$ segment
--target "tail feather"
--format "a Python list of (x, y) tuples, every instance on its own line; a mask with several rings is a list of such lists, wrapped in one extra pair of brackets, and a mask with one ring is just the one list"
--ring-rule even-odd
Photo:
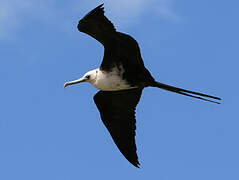
[[(205, 94), (197, 92), (192, 91), (179, 88), (165, 84), (158, 82), (157, 82), (152, 86), (155, 87), (156, 87), (166, 90), (180, 94), (191, 97), (199, 99), (210, 102), (218, 104), (220, 104), (220, 103), (209, 99), (203, 98), (201, 98), (203, 97), (211, 98), (212, 99), (221, 100), (221, 98)], [(194, 96), (194, 95), (198, 95), (198, 96)], [(201, 97), (200, 96), (201, 96), (203, 96)]]

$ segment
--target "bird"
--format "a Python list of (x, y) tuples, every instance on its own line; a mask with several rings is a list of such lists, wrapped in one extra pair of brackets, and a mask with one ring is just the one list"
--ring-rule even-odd
[(89, 35), (103, 45), (104, 49), (104, 54), (102, 62), (99, 68), (90, 71), (84, 74), (81, 78), (64, 83), (64, 87), (83, 82), (87, 82), (93, 85), (96, 89), (100, 90), (94, 95), (94, 101), (99, 111), (101, 119), (119, 150), (128, 161), (134, 166), (138, 168), (140, 167), (135, 140), (136, 132), (136, 117), (135, 113), (136, 107), (139, 102), (143, 89), (147, 87), (154, 87), (180, 94), (205, 101), (220, 104), (221, 98), (180, 88), (169, 85), (156, 81), (144, 64), (137, 41), (129, 35), (121, 32), (118, 32), (110, 20), (105, 15), (104, 4), (102, 4), (92, 10), (79, 20), (77, 27), (79, 31)]

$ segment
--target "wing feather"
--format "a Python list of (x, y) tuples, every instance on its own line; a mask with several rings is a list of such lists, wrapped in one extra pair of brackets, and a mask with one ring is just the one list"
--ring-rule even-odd
[(112, 38), (113, 40), (116, 33), (116, 30), (114, 26), (107, 18), (104, 14), (104, 9), (103, 4), (102, 4), (97, 7), (84, 16), (79, 22), (78, 25), (78, 30), (87, 34), (91, 36), (97, 40), (104, 45), (112, 41)]
[(94, 100), (100, 113), (102, 121), (110, 133), (111, 136), (120, 151), (129, 162), (135, 166), (139, 167), (138, 157), (136, 151), (137, 150), (135, 142), (136, 119), (135, 118), (135, 109), (141, 97), (142, 89), (130, 89), (132, 90), (114, 91), (100, 91), (94, 96)]

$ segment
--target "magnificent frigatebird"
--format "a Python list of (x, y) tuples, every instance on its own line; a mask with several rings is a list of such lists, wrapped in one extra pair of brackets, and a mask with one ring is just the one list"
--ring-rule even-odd
[(112, 23), (108, 20), (104, 14), (103, 4), (101, 4), (83, 17), (78, 24), (78, 30), (91, 36), (101, 43), (104, 47), (104, 55), (103, 60), (99, 68), (87, 72), (84, 76), (79, 79), (65, 83), (63, 87), (83, 82), (88, 82), (101, 91), (95, 93), (94, 101), (100, 113), (102, 121), (108, 130), (118, 148), (127, 160), (135, 166), (139, 167), (138, 157), (136, 152), (135, 135), (136, 126), (135, 109), (140, 99), (142, 91), (145, 87), (155, 87), (199, 99), (219, 104), (221, 103), (206, 98), (221, 100), (220, 98), (197, 92), (187, 90), (164, 84), (156, 81), (145, 67), (141, 56), (139, 46), (135, 39), (128, 35), (117, 31)]

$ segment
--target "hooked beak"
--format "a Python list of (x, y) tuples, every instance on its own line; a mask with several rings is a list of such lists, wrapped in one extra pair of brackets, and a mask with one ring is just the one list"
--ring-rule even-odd
[(88, 79), (85, 79), (83, 76), (82, 78), (72, 81), (67, 82), (64, 84), (64, 88), (70, 85), (77, 84), (83, 82), (84, 82)]

